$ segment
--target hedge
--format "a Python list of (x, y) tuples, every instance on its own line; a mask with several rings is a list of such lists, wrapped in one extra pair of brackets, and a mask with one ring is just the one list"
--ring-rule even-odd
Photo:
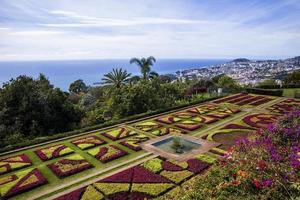
[(285, 85), (281, 85), (283, 86), (277, 85), (261, 85), (256, 87), (256, 88), (267, 89), (278, 89), (293, 88), (300, 88), (300, 84), (289, 84)]
[(14, 150), (20, 148), (38, 144), (70, 136), (73, 136), (82, 133), (99, 129), (111, 126), (130, 121), (135, 120), (142, 118), (149, 117), (152, 115), (155, 115), (171, 111), (175, 109), (179, 109), (193, 105), (210, 101), (226, 96), (227, 95), (222, 95), (224, 96), (213, 97), (203, 100), (199, 100), (188, 103), (183, 104), (167, 108), (148, 112), (135, 115), (124, 118), (121, 119), (108, 121), (101, 124), (90, 126), (85, 127), (71, 131), (60, 133), (58, 133), (54, 135), (41, 137), (39, 138), (32, 138), (29, 140), (12, 145), (7, 146), (0, 149), (0, 153), (4, 152), (8, 152), (4, 154), (6, 154), (10, 153), (8, 151)]
[(265, 95), (278, 96), (282, 96), (283, 94), (283, 89), (278, 89), (274, 90), (264, 89), (252, 88), (248, 88), (245, 90), (249, 93), (258, 94)]

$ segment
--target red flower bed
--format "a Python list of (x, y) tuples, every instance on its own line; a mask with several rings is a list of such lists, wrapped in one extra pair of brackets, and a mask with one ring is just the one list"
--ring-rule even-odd
[(137, 133), (131, 130), (127, 130), (126, 128), (118, 128), (120, 129), (113, 130), (108, 132), (102, 133), (102, 135), (114, 141), (124, 138), (134, 135), (138, 134)]
[(253, 102), (257, 101), (261, 99), (262, 99), (266, 98), (262, 96), (256, 96), (254, 97), (253, 97), (244, 101), (242, 101), (236, 104), (237, 105), (242, 106)]
[(249, 115), (243, 118), (243, 122), (254, 128), (260, 129), (261, 128), (267, 128), (269, 124), (273, 123), (274, 122), (278, 119), (279, 115), (271, 114), (266, 114), (260, 113), (262, 114), (255, 114)]
[(250, 127), (237, 124), (229, 124), (225, 126), (220, 129), (242, 129), (255, 130), (255, 128), (252, 128)]
[(263, 99), (262, 99), (258, 101), (254, 102), (248, 105), (257, 106), (258, 106), (266, 103), (272, 100), (271, 98), (265, 98)]
[(164, 123), (171, 124), (179, 121), (182, 120), (177, 117), (169, 116), (164, 116), (166, 117), (162, 117), (155, 119), (155, 120), (159, 122)]
[(63, 178), (80, 172), (93, 167), (93, 165), (92, 165), (84, 159), (83, 158), (79, 160), (74, 160), (66, 158), (66, 159), (61, 160), (51, 164), (47, 165), (52, 171), (55, 174), (60, 178)]
[(198, 124), (194, 123), (196, 124), (178, 124), (174, 125), (177, 126), (177, 127), (191, 131), (198, 129), (202, 127), (202, 125)]
[(249, 99), (253, 97), (254, 96), (248, 95), (244, 96), (243, 96), (239, 98), (234, 99), (230, 101), (227, 101), (227, 103), (232, 103), (233, 104)]
[[(42, 175), (39, 171), (38, 169), (34, 169), (31, 171), (19, 180), (18, 181), (15, 185), (11, 186), (11, 187), (3, 196), (4, 198), (8, 198), (16, 195), (27, 191), (32, 190), (32, 189), (47, 183), (47, 181)], [(5, 183), (7, 184), (11, 183), (9, 182), (10, 183)], [(12, 181), (14, 181), (13, 178)]]
[(122, 150), (116, 146), (114, 145), (110, 145), (106, 147), (101, 147), (94, 150), (95, 149), (93, 149), (87, 152), (92, 155), (99, 160), (104, 163), (111, 161), (126, 155), (128, 154), (127, 152)]
[(136, 183), (170, 183), (172, 182), (163, 177), (148, 170), (141, 166), (136, 166), (135, 168), (134, 166), (134, 171), (133, 182)]
[(169, 171), (179, 171), (183, 170), (183, 168), (168, 161), (164, 161), (162, 164), (163, 169)]
[(72, 141), (73, 144), (77, 146), (81, 149), (85, 149), (97, 146), (103, 144), (107, 143), (106, 142), (100, 138), (96, 136), (91, 136), (87, 137), (79, 139)]
[(36, 155), (42, 160), (45, 161), (62, 156), (63, 155), (69, 154), (73, 152), (74, 151), (67, 146), (63, 145), (56, 145), (54, 146), (48, 147), (41, 149), (35, 151)]
[(202, 172), (210, 166), (210, 164), (203, 162), (197, 159), (191, 159), (187, 161), (188, 165), (188, 170), (192, 172), (197, 174)]
[(81, 200), (81, 197), (86, 189), (86, 187), (82, 187), (84, 188), (80, 188), (71, 192), (61, 196), (57, 198), (54, 199), (56, 200)]
[(124, 146), (125, 146), (135, 151), (137, 151), (141, 150), (141, 148), (139, 144), (145, 141), (149, 140), (149, 137), (141, 135), (138, 135), (138, 136), (130, 138), (130, 139), (125, 140), (119, 143), (122, 144)]
[(0, 175), (3, 174), (10, 172), (14, 170), (18, 169), (32, 165), (32, 163), (30, 159), (24, 154), (19, 155), (13, 156), (7, 158), (1, 159), (0, 162)]
[(248, 94), (237, 94), (235, 95), (223, 98), (222, 99), (213, 101), (213, 103), (217, 103), (217, 104), (229, 101), (246, 95)]

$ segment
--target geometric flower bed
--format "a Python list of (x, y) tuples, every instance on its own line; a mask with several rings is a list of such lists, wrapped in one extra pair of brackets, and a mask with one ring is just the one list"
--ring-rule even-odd
[(203, 115), (202, 116), (198, 116), (194, 118), (192, 118), (192, 120), (197, 122), (202, 123), (209, 124), (217, 121), (220, 120), (216, 118)]
[(242, 119), (243, 122), (250, 126), (254, 128), (260, 129), (261, 128), (267, 128), (269, 124), (273, 123), (274, 122), (278, 119), (279, 115), (275, 114), (268, 114), (260, 113), (258, 114), (252, 114), (247, 116)]
[(230, 114), (223, 112), (213, 111), (215, 112), (212, 112), (206, 115), (208, 116), (217, 118), (222, 119), (223, 119), (230, 116)]
[(163, 127), (165, 128), (161, 128), (153, 131), (150, 133), (157, 136), (161, 136), (166, 135), (171, 133), (172, 134), (186, 134), (186, 132), (175, 128)]
[(46, 147), (48, 148), (39, 149), (35, 151), (36, 154), (41, 160), (46, 161), (55, 158), (72, 153), (73, 152), (74, 152), (70, 147), (63, 145), (54, 145), (56, 146)]
[(138, 134), (135, 131), (129, 130), (125, 128), (119, 128), (108, 132), (102, 133), (102, 135), (114, 141), (125, 138), (130, 136)]
[(238, 95), (233, 95), (225, 98), (214, 101), (212, 102), (217, 103), (229, 103), (234, 104), (240, 106), (249, 105), (253, 106), (257, 106), (268, 102), (274, 99), (263, 96), (259, 95), (256, 96), (248, 94), (236, 94)]
[(206, 105), (200, 105), (202, 106), (192, 108), (187, 110), (189, 112), (197, 114), (204, 114), (211, 111), (218, 109), (219, 107), (214, 105), (208, 104), (204, 104)]
[(93, 185), (89, 185), (89, 186), (81, 188), (78, 189), (66, 194), (61, 196), (57, 198), (54, 199), (56, 200), (100, 200), (104, 199), (104, 195), (98, 191), (98, 190), (93, 187)]
[(183, 119), (180, 118), (171, 116), (165, 116), (163, 117), (157, 118), (156, 121), (164, 123), (171, 124), (179, 121)]
[(176, 126), (183, 129), (191, 131), (198, 129), (202, 127), (202, 125), (197, 122), (190, 120), (186, 120), (181, 122), (180, 123), (175, 125)]
[(103, 163), (107, 163), (108, 162), (116, 159), (126, 155), (128, 154), (126, 151), (122, 150), (116, 146), (114, 145), (108, 145), (110, 146), (101, 147), (97, 147), (88, 151), (89, 154), (93, 156), (99, 160)]
[(95, 187), (110, 199), (146, 199), (153, 198), (161, 194), (170, 188), (174, 186), (171, 181), (140, 166), (136, 166), (120, 172), (111, 176), (101, 180), (93, 184)]
[(124, 146), (125, 146), (135, 151), (137, 151), (141, 150), (141, 148), (139, 144), (150, 139), (148, 136), (141, 134), (134, 136), (119, 143), (122, 144)]
[(51, 164), (47, 165), (52, 171), (54, 174), (60, 178), (63, 178), (80, 172), (90, 168), (93, 167), (90, 163), (85, 160), (82, 156), (78, 154), (74, 154), (56, 162)]
[(224, 108), (222, 109), (218, 109), (219, 112), (222, 112), (230, 114), (235, 114), (241, 112), (241, 110), (236, 108)]
[(18, 169), (32, 165), (32, 163), (28, 157), (24, 154), (20, 154), (22, 155), (18, 155), (6, 158), (0, 160), (0, 174), (4, 174), (12, 171)]
[(218, 103), (216, 104), (227, 102), (232, 100), (237, 99), (241, 97), (245, 96), (248, 94), (240, 93), (238, 94), (232, 95), (228, 97), (223, 98), (213, 101), (213, 103)]
[[(162, 158), (155, 158), (145, 162), (145, 163), (130, 168), (117, 173), (92, 184), (86, 187), (78, 189), (55, 199), (56, 200), (60, 200), (69, 199), (73, 200), (88, 199), (100, 199), (107, 198), (105, 199), (125, 200), (130, 199), (135, 200), (150, 199), (155, 198), (165, 193), (196, 174), (200, 173), (207, 169), (211, 164), (201, 161), (198, 159), (191, 159), (185, 162), (169, 161)], [(216, 160), (208, 156), (201, 156), (201, 159), (207, 160), (212, 164)], [(88, 192), (88, 188), (90, 188)]]
[(276, 113), (283, 114), (289, 112), (291, 112), (295, 107), (300, 106), (300, 102), (296, 100), (292, 99), (289, 99), (285, 100), (279, 103), (275, 104), (268, 108), (267, 109), (271, 111)]
[(76, 140), (72, 141), (72, 143), (81, 149), (85, 149), (97, 146), (103, 144), (107, 143), (98, 137), (96, 136), (88, 136), (90, 137), (83, 138)]
[(140, 130), (148, 132), (149, 131), (155, 130), (156, 129), (162, 127), (162, 125), (152, 121), (145, 121), (147, 122), (142, 122), (134, 125), (134, 127)]
[(182, 112), (178, 113), (175, 113), (174, 116), (175, 116), (182, 119), (187, 119), (192, 117), (197, 116), (197, 115), (190, 112)]
[(42, 175), (39, 171), (38, 169), (26, 169), (28, 170), (21, 171), (9, 176), (0, 179), (0, 197), (7, 198), (11, 197), (16, 195), (30, 190), (34, 188), (44, 184), (48, 182), (47, 181)]

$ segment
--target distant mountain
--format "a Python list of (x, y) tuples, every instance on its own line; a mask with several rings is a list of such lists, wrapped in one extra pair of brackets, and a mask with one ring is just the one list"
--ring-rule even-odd
[(239, 58), (232, 61), (233, 62), (250, 62), (250, 60), (245, 58)]

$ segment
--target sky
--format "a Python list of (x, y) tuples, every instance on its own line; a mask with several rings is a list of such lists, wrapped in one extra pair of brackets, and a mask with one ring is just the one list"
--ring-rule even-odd
[(144, 57), (151, 55), (160, 58), (234, 58), (240, 57), (255, 58), (286, 58), (300, 55), (300, 0), (180, 0), (34, 0), (0, 0), (0, 61), (13, 60), (59, 60), (82, 59), (102, 59)]

